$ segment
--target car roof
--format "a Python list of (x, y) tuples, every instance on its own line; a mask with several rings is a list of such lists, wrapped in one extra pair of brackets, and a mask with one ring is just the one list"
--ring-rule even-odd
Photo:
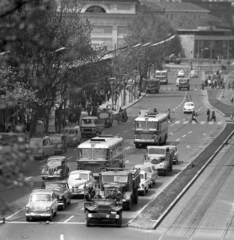
[(49, 160), (55, 159), (58, 160), (62, 160), (66, 159), (66, 156), (52, 156), (47, 159)]
[(75, 171), (71, 171), (69, 174), (69, 176), (72, 175), (80, 173), (87, 173), (88, 174), (93, 172), (89, 170), (73, 170)]
[(35, 194), (40, 194), (44, 193), (53, 194), (53, 191), (52, 190), (44, 189), (33, 189), (32, 193), (34, 194), (37, 193)]
[(132, 173), (128, 171), (105, 171), (107, 172), (102, 172), (102, 175), (114, 175), (112, 176), (119, 175), (123, 175), (127, 176)]
[(194, 104), (194, 102), (185, 102), (185, 106), (187, 104)]

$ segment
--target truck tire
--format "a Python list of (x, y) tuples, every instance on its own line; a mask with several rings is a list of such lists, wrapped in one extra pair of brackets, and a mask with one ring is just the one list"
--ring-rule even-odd
[(168, 176), (167, 175), (168, 170), (166, 168), (164, 171), (164, 176)]
[(116, 220), (116, 223), (117, 227), (121, 227), (122, 223), (122, 212), (120, 212), (119, 215), (119, 219)]
[(86, 219), (86, 227), (90, 227), (91, 225), (91, 218), (90, 220), (87, 216)]
[(125, 210), (130, 211), (131, 210), (132, 200), (130, 198), (129, 202), (126, 202), (125, 205)]
[(136, 204), (138, 203), (138, 189), (134, 189), (133, 192), (134, 190), (133, 195), (133, 203)]

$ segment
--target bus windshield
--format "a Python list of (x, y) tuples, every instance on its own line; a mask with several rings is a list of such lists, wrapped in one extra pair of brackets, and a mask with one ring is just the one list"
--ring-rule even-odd
[(104, 160), (108, 159), (108, 149), (91, 148), (85, 148), (81, 149), (78, 149), (78, 156), (81, 158), (79, 159), (84, 158), (85, 158), (89, 160)]
[(136, 128), (138, 128), (151, 129), (149, 128), (157, 129), (157, 122), (145, 121), (136, 121)]

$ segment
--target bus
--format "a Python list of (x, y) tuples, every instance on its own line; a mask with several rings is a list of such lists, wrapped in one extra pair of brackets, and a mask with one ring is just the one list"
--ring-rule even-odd
[(151, 79), (147, 79), (146, 82), (146, 93), (150, 93), (153, 92), (158, 93), (160, 88), (160, 80), (155, 78), (149, 78)]
[(123, 151), (123, 145), (124, 141), (121, 137), (110, 135), (101, 135), (96, 137), (95, 137), (88, 140), (79, 145), (77, 149), (78, 149), (77, 165), (77, 170), (88, 170), (92, 171), (95, 178), (98, 179), (100, 172), (106, 168), (112, 167), (121, 168), (125, 168), (124, 160)]
[(142, 145), (150, 145), (148, 144), (159, 145), (166, 144), (166, 143), (168, 136), (168, 113), (150, 113), (146, 115), (138, 117), (135, 120), (134, 133), (134, 143), (136, 147), (137, 148), (139, 148), (141, 144)]
[(168, 75), (167, 70), (158, 70), (155, 72), (155, 76), (157, 80), (158, 79), (159, 80), (161, 84), (168, 84)]

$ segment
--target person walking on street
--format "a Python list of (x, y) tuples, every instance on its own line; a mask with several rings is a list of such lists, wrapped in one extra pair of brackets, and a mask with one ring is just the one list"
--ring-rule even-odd
[(214, 123), (216, 121), (216, 117), (215, 110), (213, 109), (211, 114), (211, 118), (210, 121), (214, 120)]
[(207, 112), (207, 122), (211, 121), (210, 120), (210, 109), (208, 107)]
[(172, 123), (171, 117), (170, 114), (171, 112), (169, 108), (168, 111), (168, 120)]
[(194, 121), (197, 123), (196, 116), (196, 114), (195, 109), (192, 113), (191, 119), (190, 122), (191, 124), (193, 120)]

